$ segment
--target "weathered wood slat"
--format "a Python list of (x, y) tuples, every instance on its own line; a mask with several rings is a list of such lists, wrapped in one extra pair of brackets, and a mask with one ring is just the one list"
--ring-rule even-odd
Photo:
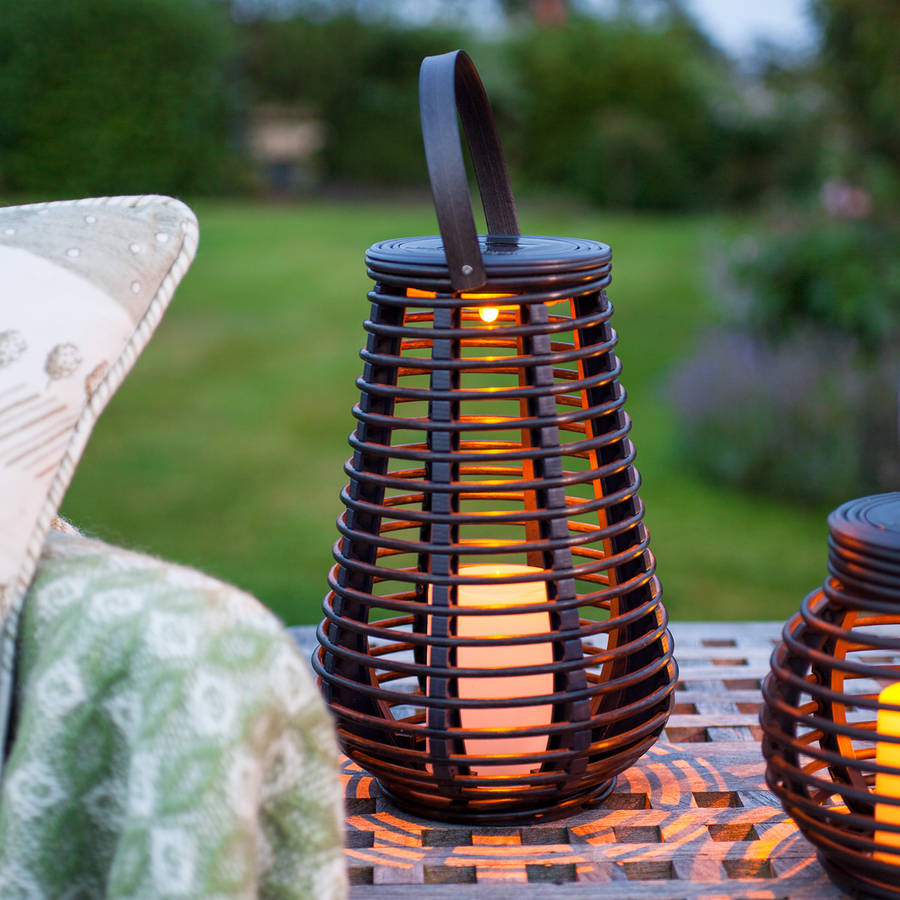
[(741, 882), (740, 893), (735, 893), (734, 886), (717, 882), (701, 883), (684, 880), (671, 880), (629, 881), (625, 884), (619, 880), (582, 882), (574, 884), (548, 883), (514, 884), (509, 892), (503, 891), (504, 885), (491, 882), (488, 887), (483, 883), (432, 885), (413, 884), (358, 887), (352, 891), (351, 897), (376, 897), (380, 900), (414, 900), (423, 896), (423, 890), (433, 897), (452, 897), (456, 900), (471, 900), (491, 894), (495, 898), (514, 897), (518, 900), (557, 900), (561, 897), (571, 900), (691, 900), (726, 900), (730, 898), (769, 900), (780, 898), (787, 900), (829, 900), (846, 896), (836, 892), (820, 870), (816, 875), (807, 878), (795, 877), (788, 892), (780, 880), (774, 885), (767, 881), (757, 880)]

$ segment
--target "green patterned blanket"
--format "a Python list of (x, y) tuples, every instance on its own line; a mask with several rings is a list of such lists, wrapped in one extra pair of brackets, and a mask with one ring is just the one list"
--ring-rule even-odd
[(50, 533), (19, 624), (13, 732), (0, 791), (0, 892), (4, 898), (184, 897), (193, 898), (338, 898), (346, 896), (346, 876), (341, 852), (343, 815), (332, 726), (306, 665), (279, 623), (253, 598), (197, 572), (71, 534)]

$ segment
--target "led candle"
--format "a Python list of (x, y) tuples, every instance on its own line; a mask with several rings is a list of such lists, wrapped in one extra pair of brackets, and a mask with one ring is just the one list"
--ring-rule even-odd
[[(879, 709), (877, 716), (877, 734), (900, 737), (900, 711)], [(876, 747), (876, 762), (881, 765), (891, 766), (900, 769), (900, 744), (878, 741)], [(900, 775), (876, 772), (875, 793), (900, 798)], [(875, 821), (879, 822), (900, 825), (900, 806), (889, 804), (875, 803)], [(900, 706), (900, 681), (883, 689), (879, 695), (879, 703)], [(875, 830), (874, 840), (878, 843), (900, 849), (900, 833)], [(900, 855), (892, 853), (876, 853), (875, 858), (883, 861), (900, 865)]]
[[(544, 642), (502, 646), (461, 646), (457, 648), (457, 667), (505, 670), (521, 667), (553, 663), (552, 643)], [(458, 697), (465, 699), (504, 699), (553, 694), (553, 674), (528, 675), (499, 674), (495, 677), (461, 677), (457, 679)], [(506, 584), (460, 585), (457, 590), (457, 604), (460, 608), (485, 607), (501, 608), (547, 603), (546, 581)], [(551, 630), (548, 612), (538, 611), (523, 613), (457, 617), (457, 637), (510, 637), (534, 634), (546, 634)], [(552, 718), (552, 703), (527, 706), (460, 709), (460, 724), (463, 729), (502, 729), (549, 725)], [(464, 741), (467, 755), (532, 754), (547, 751), (547, 735), (534, 736), (470, 738)], [(460, 567), (459, 576), (498, 578), (544, 572), (539, 568), (522, 565), (491, 565)], [(538, 764), (518, 763), (506, 765), (485, 764), (471, 766), (474, 775), (526, 775), (538, 768)]]

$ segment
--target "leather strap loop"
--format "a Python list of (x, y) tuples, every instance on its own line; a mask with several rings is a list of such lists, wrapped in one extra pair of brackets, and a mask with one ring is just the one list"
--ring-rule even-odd
[(437, 56), (426, 57), (421, 64), (419, 86), (420, 112), (425, 152), (435, 209), (454, 291), (471, 290), (484, 286), (487, 279), (474, 220), (457, 119), (457, 111), (463, 124), (480, 192), (489, 234), (493, 236), (518, 236), (520, 232), (508, 172), (488, 99), (474, 64), (464, 51), (459, 50)]

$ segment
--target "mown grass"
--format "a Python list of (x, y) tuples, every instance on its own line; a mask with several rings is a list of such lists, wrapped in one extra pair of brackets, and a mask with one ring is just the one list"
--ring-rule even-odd
[[(352, 417), (367, 304), (363, 252), (375, 239), (434, 232), (433, 212), (424, 204), (328, 203), (323, 201), (283, 207), (249, 203), (197, 204), (202, 236), (198, 257), (154, 339), (97, 426), (64, 504), (64, 514), (91, 533), (204, 569), (255, 593), (289, 624), (316, 622), (328, 568)], [(603, 214), (541, 205), (522, 209), (522, 223), (530, 232), (595, 237), (614, 246), (614, 279), (611, 290), (637, 449), (648, 523), (670, 614), (681, 619), (784, 618), (824, 575), (826, 510), (806, 510), (708, 485), (692, 475), (675, 451), (676, 420), (660, 392), (667, 366), (690, 347), (695, 334), (716, 313), (703, 276), (703, 248), (716, 234), (736, 232), (738, 222), (714, 218), (664, 218)], [(785, 440), (785, 452), (803, 452)]]

